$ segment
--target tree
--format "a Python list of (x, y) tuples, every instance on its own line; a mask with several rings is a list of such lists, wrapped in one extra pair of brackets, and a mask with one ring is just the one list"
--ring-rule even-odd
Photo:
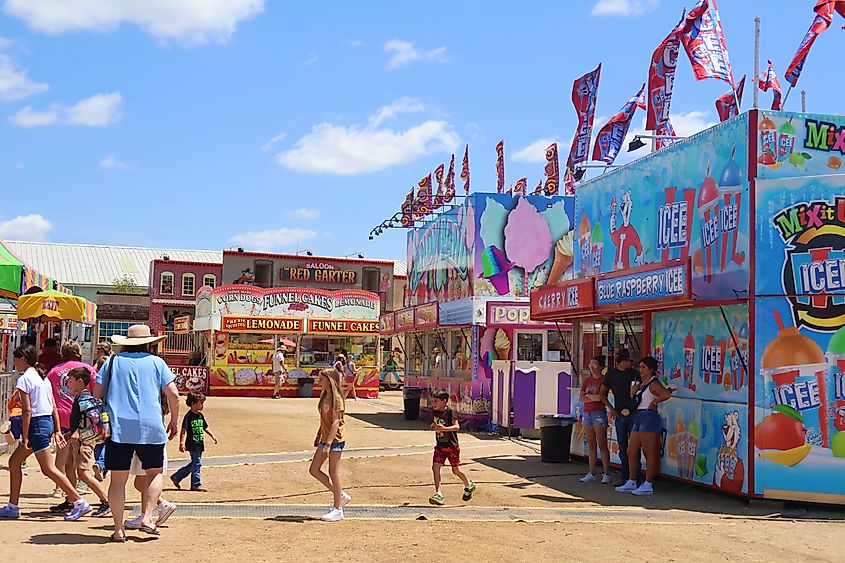
[(126, 294), (141, 294), (143, 291), (129, 274), (123, 274), (122, 276), (114, 279), (113, 282), (113, 290), (115, 293)]

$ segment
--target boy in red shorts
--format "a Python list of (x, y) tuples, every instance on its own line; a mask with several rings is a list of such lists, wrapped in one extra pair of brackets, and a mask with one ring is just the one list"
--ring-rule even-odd
[(436, 443), (434, 451), (432, 468), (436, 493), (429, 498), (429, 502), (434, 505), (440, 506), (444, 505), (444, 496), (441, 490), (441, 469), (444, 464), (448, 460), (453, 472), (464, 483), (463, 501), (470, 501), (476, 488), (475, 483), (469, 481), (467, 477), (460, 469), (460, 449), (458, 441), (457, 432), (460, 428), (459, 423), (451, 409), (447, 406), (449, 395), (446, 391), (435, 391), (432, 396), (432, 402), (434, 418), (430, 428), (436, 432)]

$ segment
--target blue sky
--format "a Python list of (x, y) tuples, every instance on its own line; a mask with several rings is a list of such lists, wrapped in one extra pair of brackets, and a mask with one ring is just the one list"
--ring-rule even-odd
[[(247, 248), (287, 251), (308, 247), (318, 254), (405, 258), (404, 232), (396, 229), (368, 242), (368, 230), (397, 210), (410, 185), (469, 145), (473, 191), (495, 190), (495, 143), (505, 138), (507, 183), (527, 175), (531, 188), (542, 178), (542, 150), (550, 139), (559, 139), (564, 160), (577, 120), (570, 100), (572, 80), (603, 62), (595, 131), (637, 91), (646, 78), (651, 53), (680, 17), (685, 2), (674, 0), (628, 0), (405, 2), (294, 2), (267, 0), (0, 0), (0, 237), (25, 240), (216, 249), (243, 243)], [(761, 71), (770, 57), (780, 77), (812, 20), (813, 0), (720, 0), (720, 10), (735, 76), (753, 72), (753, 16), (763, 18)], [(798, 87), (807, 90), (809, 111), (840, 113), (841, 81), (833, 78), (845, 37), (839, 19), (815, 44)], [(718, 81), (695, 82), (686, 55), (680, 57), (672, 108), (677, 133), (689, 134), (717, 121), (713, 100), (728, 89)], [(800, 95), (793, 91), (786, 109), (800, 110)], [(637, 112), (632, 129), (643, 127), (644, 112)], [(768, 107), (772, 95), (761, 92), (761, 106)], [(749, 83), (742, 109), (752, 105)]]

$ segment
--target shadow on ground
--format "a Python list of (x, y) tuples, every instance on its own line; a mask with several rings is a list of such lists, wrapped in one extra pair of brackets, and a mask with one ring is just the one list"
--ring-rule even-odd
[[(430, 431), (430, 427), (431, 421), (421, 418), (417, 420), (406, 420), (403, 413), (384, 412), (374, 413), (355, 413), (345, 412), (345, 418), (353, 418), (365, 423), (382, 428), (390, 430), (407, 430)], [(484, 431), (468, 431), (475, 438), (481, 440), (498, 440), (502, 438), (499, 434), (491, 433)]]

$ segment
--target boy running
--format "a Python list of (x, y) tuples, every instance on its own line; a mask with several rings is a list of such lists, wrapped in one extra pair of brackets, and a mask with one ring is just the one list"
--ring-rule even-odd
[(476, 484), (468, 480), (467, 476), (460, 470), (460, 449), (457, 435), (460, 425), (453, 412), (447, 405), (449, 397), (448, 393), (444, 391), (435, 391), (432, 395), (432, 402), (434, 419), (430, 428), (436, 432), (436, 443), (434, 451), (432, 469), (434, 477), (435, 494), (430, 497), (429, 502), (434, 505), (444, 506), (444, 496), (441, 490), (441, 469), (448, 458), (452, 471), (464, 483), (463, 501), (470, 501), (476, 488)]

